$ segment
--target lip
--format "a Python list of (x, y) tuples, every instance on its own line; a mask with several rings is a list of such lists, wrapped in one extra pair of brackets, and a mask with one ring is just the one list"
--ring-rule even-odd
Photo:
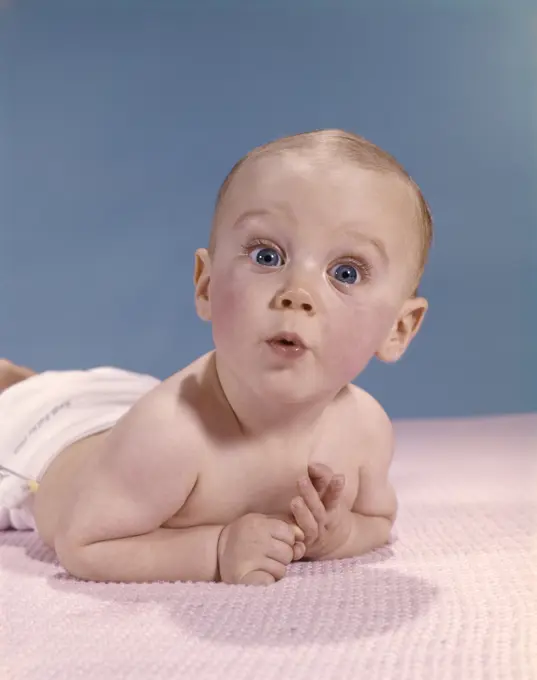
[(298, 350), (304, 350), (309, 349), (303, 339), (296, 333), (283, 332), (275, 335), (268, 339), (267, 342), (272, 345), (278, 344), (284, 347), (295, 348)]
[(308, 348), (302, 338), (298, 335), (294, 333), (280, 333), (273, 336), (266, 341), (266, 345), (269, 349), (273, 356), (278, 357), (279, 361), (283, 360), (286, 362), (299, 359), (307, 353)]

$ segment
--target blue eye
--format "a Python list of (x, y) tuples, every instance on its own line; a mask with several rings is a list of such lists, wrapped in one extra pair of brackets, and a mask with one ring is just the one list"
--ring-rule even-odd
[(272, 267), (279, 267), (282, 263), (282, 259), (277, 250), (271, 247), (265, 247), (257, 247), (250, 252), (251, 259), (256, 263), (263, 266)]
[(361, 279), (361, 277), (357, 267), (353, 265), (349, 264), (339, 264), (332, 268), (328, 274), (340, 282), (350, 285), (354, 284)]

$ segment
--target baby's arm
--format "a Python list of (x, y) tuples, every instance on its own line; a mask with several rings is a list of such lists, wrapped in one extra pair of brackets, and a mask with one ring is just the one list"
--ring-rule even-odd
[(388, 478), (389, 471), (393, 456), (394, 446), (393, 426), (388, 416), (376, 401), (371, 400), (367, 414), (368, 431), (362, 444), (364, 461), (360, 468), (358, 493), (352, 507), (351, 518), (351, 530), (347, 541), (329, 557), (333, 559), (359, 556), (382, 546), (388, 542), (397, 513), (398, 504), (395, 492)]
[(333, 474), (332, 470), (323, 464), (310, 466), (308, 478), (301, 479), (298, 484), (300, 496), (294, 498), (291, 504), (291, 510), (298, 525), (305, 535), (306, 555), (307, 559), (337, 559), (355, 557), (380, 547), (388, 541), (397, 510), (397, 502), (394, 490), (388, 480), (388, 473), (393, 453), (393, 429), (388, 417), (376, 401), (369, 398), (367, 411), (362, 405), (363, 426), (366, 430), (361, 432), (359, 445), (363, 462), (360, 467), (358, 491), (351, 508), (342, 502), (344, 476)]
[(181, 529), (161, 528), (184, 504), (195, 486), (199, 472), (198, 457), (179, 414), (176, 399), (162, 386), (143, 398), (111, 431), (83, 479), (75, 482), (72, 501), (66, 509), (55, 543), (56, 552), (62, 565), (75, 576), (86, 580), (128, 582), (169, 581), (209, 581), (218, 579), (217, 546), (222, 526), (203, 526)]

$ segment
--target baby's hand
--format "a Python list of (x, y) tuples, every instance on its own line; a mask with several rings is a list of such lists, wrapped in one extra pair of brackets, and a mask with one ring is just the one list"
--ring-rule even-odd
[(218, 561), (221, 580), (227, 583), (250, 585), (269, 585), (283, 578), (286, 572), (286, 567), (295, 559), (300, 559), (304, 554), (303, 535), (299, 528), (284, 521), (259, 514), (248, 514), (230, 523), (222, 530), (218, 544)]
[(291, 512), (299, 528), (303, 531), (305, 538), (305, 557), (309, 559), (324, 559), (347, 541), (351, 530), (351, 511), (341, 503), (341, 496), (345, 483), (345, 475), (335, 475), (329, 467), (322, 464), (317, 464), (308, 466), (308, 476), (300, 479), (297, 485), (299, 495), (293, 498), (291, 502)]

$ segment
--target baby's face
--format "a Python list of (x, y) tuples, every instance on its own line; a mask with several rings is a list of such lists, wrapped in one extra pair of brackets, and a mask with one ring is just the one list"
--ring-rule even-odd
[[(418, 244), (415, 201), (410, 189), (400, 178), (359, 168), (351, 163), (317, 162), (305, 155), (292, 154), (262, 158), (249, 162), (234, 179), (220, 212), (215, 251), (210, 261), (209, 306), (215, 344), (220, 360), (226, 362), (227, 369), (260, 393), (292, 401), (311, 398), (318, 394), (337, 391), (360, 373), (386, 339), (410, 290), (415, 273)], [(283, 349), (280, 343), (271, 341), (286, 333), (297, 334), (295, 348)]]

